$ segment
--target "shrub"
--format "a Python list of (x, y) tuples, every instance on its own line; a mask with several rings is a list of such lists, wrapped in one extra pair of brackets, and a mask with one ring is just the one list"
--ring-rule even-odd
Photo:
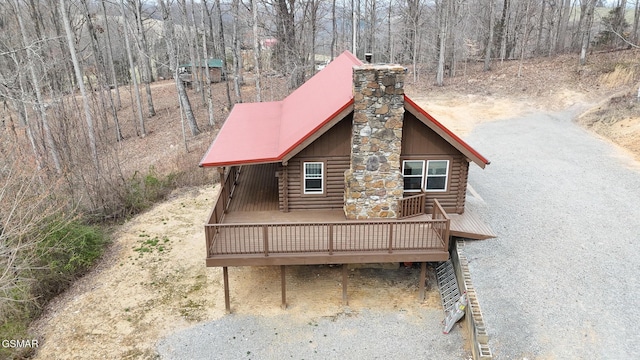
[(45, 296), (42, 300), (46, 301), (65, 290), (73, 280), (83, 275), (101, 255), (106, 243), (106, 239), (100, 228), (83, 224), (77, 219), (69, 221), (62, 219), (53, 219), (42, 230), (42, 241), (38, 242), (36, 252), (38, 264), (36, 268), (41, 270), (34, 270), (34, 277), (37, 281), (35, 291), (40, 296)]
[(123, 190), (125, 191), (123, 202), (124, 212), (128, 215), (132, 215), (140, 212), (146, 209), (169, 194), (175, 188), (174, 181), (178, 175), (174, 173), (170, 173), (164, 176), (160, 175), (156, 172), (154, 167), (150, 167), (148, 173), (144, 175), (137, 171), (127, 181)]

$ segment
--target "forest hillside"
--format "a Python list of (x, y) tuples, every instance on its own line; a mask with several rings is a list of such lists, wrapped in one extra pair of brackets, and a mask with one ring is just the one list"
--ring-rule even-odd
[(465, 131), (455, 123), (491, 117), (514, 117), (528, 110), (556, 111), (575, 105), (594, 108), (578, 121), (638, 155), (640, 66), (638, 2), (623, 1), (611, 4), (588, 0), (553, 3), (524, 0), (487, 1), (361, 0), (200, 0), (130, 0), (113, 2), (93, 0), (10, 0), (0, 2), (0, 255), (0, 333), (19, 339), (26, 336), (29, 323), (40, 315), (43, 306), (91, 268), (108, 245), (112, 228), (160, 201), (175, 188), (216, 182), (215, 171), (196, 167), (233, 105), (240, 102), (280, 100), (343, 51), (348, 49), (362, 59), (371, 52), (372, 61), (400, 63), (407, 68), (406, 91), (425, 108), (455, 130)]

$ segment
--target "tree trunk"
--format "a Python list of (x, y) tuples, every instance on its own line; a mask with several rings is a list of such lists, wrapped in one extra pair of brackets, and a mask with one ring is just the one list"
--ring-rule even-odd
[(542, 1), (541, 2), (541, 7), (539, 19), (538, 24), (538, 28), (536, 44), (536, 53), (540, 54), (541, 52), (542, 37), (546, 5), (547, 2), (544, 0)]
[(441, 0), (440, 4), (439, 19), (439, 46), (438, 63), (436, 79), (436, 84), (439, 86), (443, 86), (445, 56), (447, 29), (449, 19), (448, 2), (454, 0)]
[(223, 20), (220, 3), (220, 0), (215, 0), (216, 9), (218, 13), (219, 21), (219, 29), (220, 41), (222, 45), (222, 56), (223, 64), (222, 75), (224, 79), (226, 87), (226, 92), (228, 104), (228, 108), (231, 108), (232, 104), (230, 87), (229, 83), (228, 74), (228, 69), (226, 47), (224, 32)]
[(337, 33), (336, 12), (336, 0), (332, 0), (332, 36), (331, 40), (330, 57), (332, 61), (335, 57), (336, 43)]
[(202, 34), (202, 46), (205, 69), (206, 86), (205, 87), (207, 106), (208, 110), (209, 126), (213, 127), (215, 124), (214, 110), (212, 96), (212, 90), (211, 85), (212, 81), (210, 73), (209, 62), (209, 56), (207, 42), (207, 34), (205, 20), (205, 16), (206, 0), (202, 0), (201, 9), (201, 24), (203, 33)]
[(532, 0), (527, 0), (527, 2), (524, 19), (525, 23), (524, 34), (523, 32), (522, 41), (520, 59), (520, 61), (518, 69), (518, 77), (521, 77), (524, 56), (529, 35), (529, 20), (530, 18), (529, 13), (530, 5)]
[[(116, 98), (116, 105), (117, 109), (121, 109), (122, 106), (121, 101), (118, 82), (116, 74), (115, 69), (113, 58), (112, 43), (111, 41), (109, 25), (110, 21), (108, 21), (105, 0), (101, 1), (102, 6), (105, 26), (106, 32), (107, 40), (105, 45), (107, 50), (107, 62), (109, 66), (109, 70), (111, 75), (111, 80), (110, 89), (112, 86), (115, 90)], [(117, 133), (121, 136), (119, 127), (119, 123), (117, 120), (116, 123)]]
[(135, 37), (138, 49), (139, 59), (138, 64), (141, 64), (141, 74), (142, 80), (145, 86), (148, 111), (148, 116), (151, 117), (155, 116), (155, 111), (150, 84), (153, 80), (149, 56), (149, 50), (147, 44), (145, 32), (142, 20), (142, 5), (140, 0), (137, 0), (130, 4), (135, 8), (136, 25), (137, 33)]
[(180, 7), (180, 11), (182, 22), (183, 27), (185, 30), (185, 34), (189, 51), (191, 66), (192, 83), (196, 92), (200, 93), (201, 91), (200, 64), (197, 63), (197, 55), (194, 42), (198, 41), (192, 31), (192, 26), (187, 15), (187, 8), (185, 0), (179, 0)]
[(558, 25), (558, 31), (556, 41), (557, 39), (556, 46), (556, 52), (564, 52), (566, 46), (565, 44), (566, 34), (570, 18), (571, 6), (571, 0), (563, 0), (563, 6), (561, 10), (561, 16)]
[(501, 17), (496, 30), (498, 39), (497, 39), (500, 45), (500, 58), (502, 62), (506, 56), (506, 39), (508, 35), (507, 15), (509, 10), (510, 6), (509, 0), (504, 0), (503, 4), (502, 13)]
[(232, 38), (233, 46), (232, 48), (234, 64), (233, 68), (234, 86), (236, 98), (238, 102), (242, 103), (241, 91), (240, 86), (243, 82), (241, 72), (242, 71), (240, 42), (238, 31), (239, 13), (239, 0), (233, 0), (232, 7), (232, 12), (235, 19), (233, 22), (233, 29)]
[(137, 75), (135, 69), (129, 38), (128, 22), (126, 17), (126, 13), (123, 1), (120, 1), (120, 10), (123, 23), (123, 30), (126, 50), (130, 68), (130, 74), (134, 89), (136, 101), (138, 118), (140, 130), (140, 134), (139, 135), (143, 137), (146, 136), (145, 124), (143, 115), (142, 110), (141, 98), (138, 84)]
[(310, 46), (310, 55), (311, 65), (310, 63), (311, 69), (310, 73), (312, 77), (316, 70), (316, 61), (315, 57), (316, 53), (316, 47), (317, 25), (317, 15), (319, 2), (316, 0), (311, 0), (311, 10), (310, 39), (311, 37)]
[(494, 5), (492, 0), (489, 0), (489, 14), (488, 35), (487, 44), (485, 50), (484, 68), (482, 69), (485, 71), (489, 71), (491, 68), (491, 59), (493, 43), (493, 22), (494, 24), (493, 17), (494, 19), (493, 9)]
[(295, 56), (296, 43), (295, 4), (295, 0), (277, 0), (275, 5), (276, 7), (276, 36), (277, 40), (276, 47), (276, 61), (282, 73), (287, 74), (292, 70), (292, 60)]
[(351, 50), (354, 55), (357, 56), (357, 25), (356, 4), (355, 6), (356, 0), (351, 0), (352, 18), (352, 50)]
[[(26, 127), (26, 133), (33, 152), (38, 171), (43, 168), (43, 157), (36, 141), (33, 131), (33, 126), (29, 120), (28, 113), (26, 106), (27, 103), (25, 86), (23, 77), (21, 71), (18, 76), (20, 91), (20, 100), (13, 98), (15, 108), (19, 118), (19, 124)], [(17, 65), (18, 64), (18, 60), (12, 57)]]
[(118, 118), (111, 91), (107, 82), (108, 77), (102, 54), (100, 50), (96, 33), (88, 6), (87, 0), (82, 0), (85, 18), (87, 24), (91, 42), (92, 51), (96, 64), (97, 64), (99, 91), (101, 95), (101, 102), (103, 109), (103, 113), (107, 112), (106, 105), (104, 101), (104, 94), (107, 95), (109, 102), (109, 107), (114, 121), (116, 133), (116, 140), (117, 142), (123, 139), (122, 135), (120, 131)]
[(259, 37), (258, 28), (258, 13), (257, 9), (256, 0), (251, 0), (252, 19), (253, 25), (253, 41), (254, 65), (254, 69), (256, 92), (256, 101), (261, 103), (261, 84), (260, 80), (261, 76), (260, 51)]
[(26, 30), (24, 24), (21, 13), (18, 0), (14, 0), (14, 4), (16, 8), (16, 13), (22, 37), (23, 46), (26, 52), (27, 61), (34, 91), (36, 95), (37, 107), (47, 144), (56, 172), (60, 173), (62, 169), (58, 149), (50, 129), (41, 89), (39, 78), (36, 73), (34, 61), (33, 48), (29, 43)]
[(200, 133), (195, 117), (193, 113), (189, 99), (184, 85), (180, 79), (177, 71), (178, 63), (174, 44), (176, 40), (174, 30), (174, 24), (170, 12), (170, 10), (165, 2), (167, 0), (157, 0), (161, 8), (163, 20), (164, 36), (169, 56), (170, 64), (169, 66), (174, 78), (178, 95), (180, 102), (180, 107), (186, 116), (192, 135), (195, 136)]
[(632, 38), (634, 43), (639, 44), (640, 42), (639, 26), (640, 18), (640, 0), (636, 0), (634, 13), (634, 17), (632, 34)]
[(88, 100), (88, 95), (85, 88), (83, 78), (82, 69), (77, 57), (74, 42), (74, 35), (71, 28), (65, 4), (65, 0), (60, 0), (60, 7), (63, 17), (64, 26), (72, 60), (79, 89), (81, 94), (87, 127), (90, 148), (95, 169), (97, 171), (100, 169), (99, 164), (93, 120)]
[(393, 45), (394, 45), (392, 33), (392, 12), (393, 6), (389, 3), (388, 10), (388, 26), (387, 30), (388, 40), (387, 50), (389, 54), (389, 63), (394, 63), (394, 49)]
[(586, 59), (587, 51), (590, 41), (591, 28), (593, 20), (595, 4), (596, 0), (587, 0), (588, 2), (587, 6), (587, 10), (585, 22), (585, 26), (583, 30), (582, 37), (582, 44), (579, 62), (580, 65), (586, 65)]

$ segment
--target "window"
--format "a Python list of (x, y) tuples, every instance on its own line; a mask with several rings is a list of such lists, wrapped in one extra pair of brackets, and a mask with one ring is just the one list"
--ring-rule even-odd
[(449, 160), (428, 160), (427, 165), (426, 185), (425, 187), (426, 191), (447, 191), (447, 181)]
[(324, 164), (321, 162), (303, 162), (304, 180), (304, 194), (321, 194), (324, 192), (323, 185), (324, 180), (323, 175)]
[[(449, 160), (404, 160), (403, 165), (404, 192), (419, 192), (423, 189), (428, 192), (431, 191), (446, 191), (447, 189)], [(425, 168), (426, 161), (426, 170)]]
[(420, 192), (422, 188), (423, 183), (424, 165), (425, 161), (421, 160), (407, 160), (403, 162), (404, 191), (409, 192)]

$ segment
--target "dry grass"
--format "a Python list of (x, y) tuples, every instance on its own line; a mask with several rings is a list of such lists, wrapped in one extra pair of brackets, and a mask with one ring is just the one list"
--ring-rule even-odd
[(640, 63), (621, 63), (617, 64), (612, 72), (601, 75), (601, 83), (606, 86), (612, 89), (627, 85), (631, 85), (635, 84), (638, 78), (640, 78)]

